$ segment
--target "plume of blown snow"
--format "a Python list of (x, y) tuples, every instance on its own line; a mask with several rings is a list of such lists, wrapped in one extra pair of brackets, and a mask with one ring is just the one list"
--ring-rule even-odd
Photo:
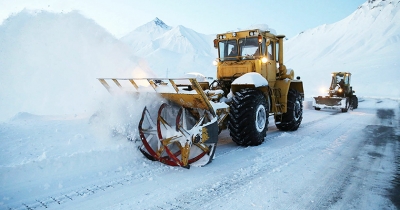
[(75, 11), (64, 14), (60, 14), (41, 11), (29, 11), (25, 10), (17, 14), (11, 16), (0, 25), (0, 89), (0, 120), (9, 119), (18, 112), (24, 112), (41, 115), (80, 114), (90, 114), (97, 109), (99, 99), (108, 93), (96, 78), (103, 77), (131, 77), (137, 74), (145, 75), (149, 73), (142, 70), (137, 58), (130, 55), (127, 47), (92, 20), (86, 18)]

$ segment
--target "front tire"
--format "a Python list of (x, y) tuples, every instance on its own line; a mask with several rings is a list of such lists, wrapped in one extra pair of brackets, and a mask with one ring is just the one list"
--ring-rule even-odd
[(233, 141), (237, 144), (243, 146), (255, 146), (259, 145), (264, 141), (268, 127), (269, 105), (267, 100), (264, 94), (260, 90), (248, 88), (245, 88), (235, 93), (232, 102), (230, 109), (228, 127), (230, 131), (230, 135)]
[[(302, 99), (298, 91), (294, 89), (289, 89), (289, 90), (287, 98), (287, 112), (282, 114), (276, 115), (275, 116), (275, 122), (276, 126), (279, 130), (286, 131), (293, 131), (297, 130), (300, 125), (302, 120), (303, 108)], [(316, 110), (318, 110), (317, 107)]]
[(352, 99), (352, 103), (353, 109), (357, 109), (358, 107), (358, 97), (355, 95), (353, 95), (351, 101)]

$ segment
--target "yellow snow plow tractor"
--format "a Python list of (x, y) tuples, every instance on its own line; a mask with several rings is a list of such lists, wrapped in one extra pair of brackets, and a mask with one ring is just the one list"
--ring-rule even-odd
[(350, 110), (358, 108), (358, 97), (354, 94), (355, 92), (350, 85), (351, 77), (351, 72), (332, 72), (332, 79), (330, 87), (327, 96), (322, 96), (314, 97), (313, 106), (316, 110), (321, 110), (321, 108), (326, 108), (341, 109), (342, 112), (347, 112), (349, 108)]
[(173, 166), (189, 167), (194, 165), (202, 166), (212, 161), (217, 144), (219, 133), (225, 129), (229, 129), (232, 140), (240, 146), (255, 146), (261, 144), (265, 139), (269, 121), (269, 116), (273, 115), (277, 128), (284, 131), (292, 131), (297, 130), (302, 121), (304, 93), (303, 84), (299, 77), (294, 78), (294, 71), (287, 69), (283, 63), (283, 43), (284, 35), (275, 35), (265, 30), (255, 29), (218, 34), (214, 42), (214, 46), (218, 51), (218, 58), (213, 62), (217, 69), (217, 79), (211, 83), (194, 78), (147, 78), (143, 79), (131, 78), (120, 79), (112, 78), (98, 78), (110, 93), (115, 88), (139, 93), (151, 91), (166, 99), (167, 103), (162, 104), (156, 113), (144, 107), (138, 127), (141, 144), (138, 148), (147, 158)]

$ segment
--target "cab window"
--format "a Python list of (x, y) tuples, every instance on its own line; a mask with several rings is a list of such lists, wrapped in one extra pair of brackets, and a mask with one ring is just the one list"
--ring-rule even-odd
[(236, 40), (225, 40), (219, 42), (219, 57), (222, 61), (227, 60), (236, 60), (236, 56), (238, 56), (238, 48)]
[(250, 56), (255, 56), (259, 55), (259, 47), (258, 38), (256, 37), (250, 37), (252, 38), (247, 38), (239, 39), (240, 53), (241, 56), (247, 56), (248, 59), (249, 57)]

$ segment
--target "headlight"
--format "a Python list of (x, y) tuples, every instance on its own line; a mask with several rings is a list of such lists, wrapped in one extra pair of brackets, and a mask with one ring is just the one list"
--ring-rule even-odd
[(217, 66), (218, 65), (218, 61), (216, 60), (215, 60), (212, 62), (214, 66)]
[(263, 62), (261, 63), (267, 63), (268, 60), (267, 57), (262, 57), (261, 61)]
[(338, 92), (341, 93), (342, 91), (341, 87), (340, 89), (339, 87)]

